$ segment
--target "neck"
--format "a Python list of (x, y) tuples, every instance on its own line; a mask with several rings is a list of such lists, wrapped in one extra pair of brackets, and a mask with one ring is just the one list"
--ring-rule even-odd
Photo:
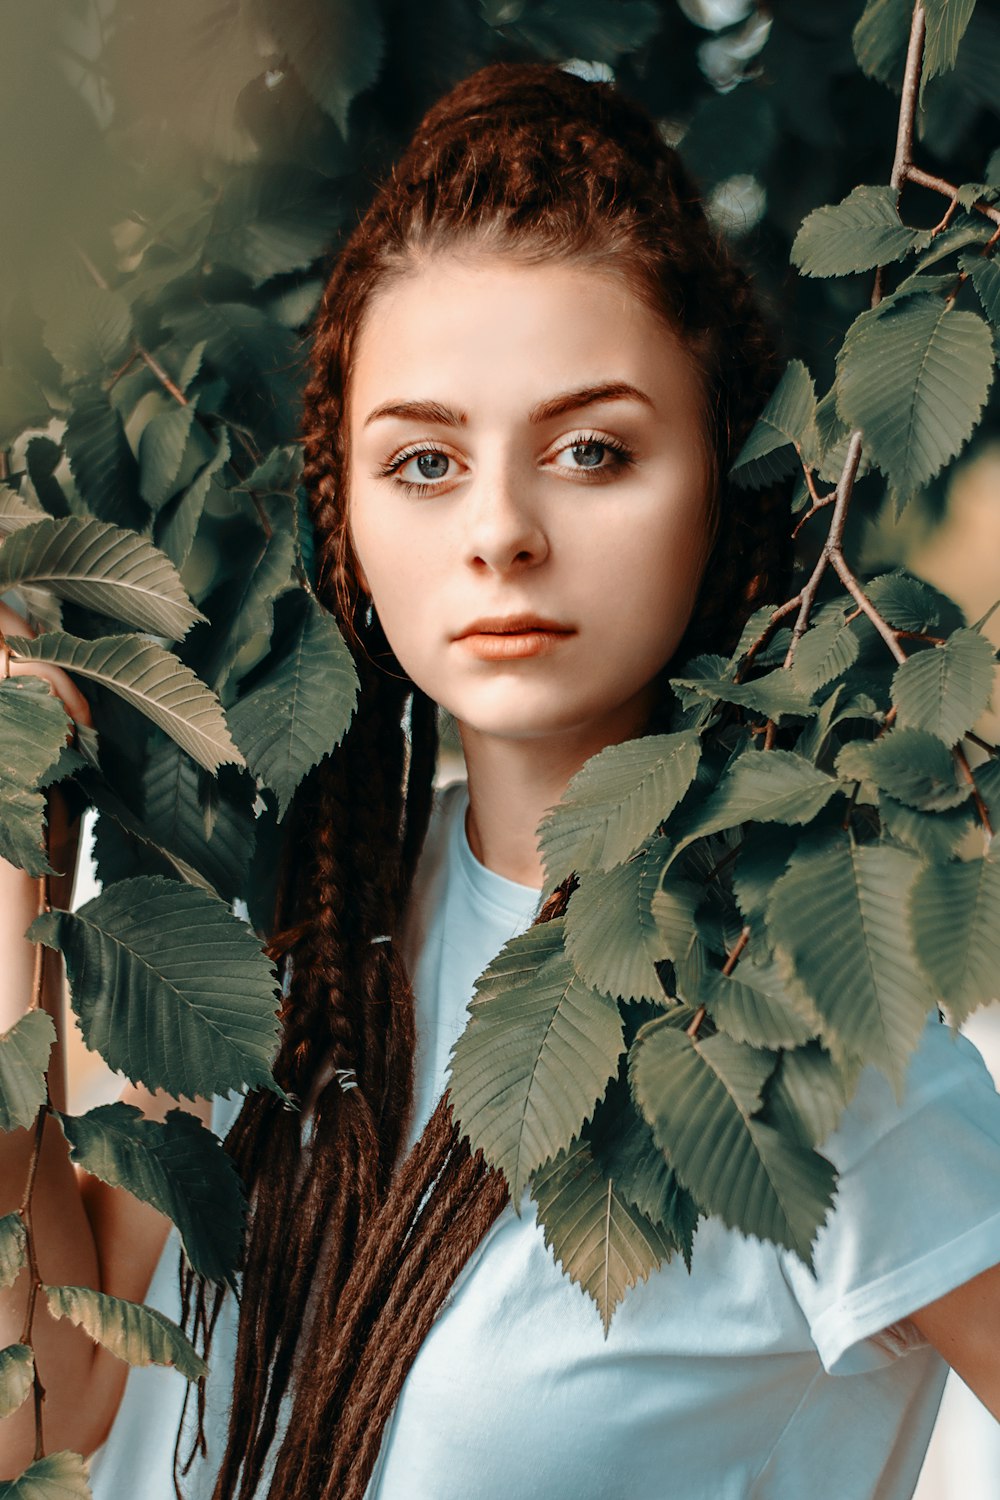
[(537, 841), (537, 828), (546, 812), (560, 800), (571, 778), (589, 758), (604, 748), (643, 733), (650, 705), (636, 703), (627, 715), (619, 711), (610, 722), (593, 723), (559, 735), (531, 738), (504, 738), (459, 725), (468, 774), (469, 802), (467, 832), (473, 855), (489, 869), (513, 881), (538, 888), (543, 884), (543, 869)]

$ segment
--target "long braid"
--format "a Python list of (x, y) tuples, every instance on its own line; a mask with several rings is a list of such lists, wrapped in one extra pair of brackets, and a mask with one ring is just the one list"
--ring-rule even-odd
[[(749, 283), (707, 222), (694, 185), (652, 121), (607, 85), (586, 83), (553, 66), (500, 64), (481, 70), (434, 106), (336, 261), (317, 317), (303, 423), (304, 478), (317, 540), (318, 596), (335, 613), (356, 660), (363, 691), (346, 740), (305, 780), (288, 821), (290, 850), (273, 950), (281, 955), (288, 981), (276, 1077), (303, 1104), (315, 1095), (310, 1137), (272, 1094), (250, 1096), (226, 1142), (251, 1195), (230, 1429), (213, 1500), (257, 1500), (286, 1395), (292, 1412), (275, 1457), (269, 1500), (361, 1500), (376, 1459), (384, 1426), (418, 1349), (460, 1271), (508, 1201), (505, 1183), (458, 1134), (446, 1093), (410, 1154), (400, 1159), (411, 1109), (415, 1003), (400, 944), (413, 878), (429, 818), (436, 747), (435, 708), (405, 676), (370, 609), (353, 556), (348, 523), (347, 401), (351, 361), (371, 297), (389, 280), (461, 240), (529, 259), (561, 258), (618, 273), (690, 349), (702, 374), (705, 431), (714, 469), (715, 545), (683, 649), (726, 648), (749, 610), (776, 590), (788, 557), (782, 497), (733, 493), (724, 476), (774, 378), (774, 356)], [(567, 884), (537, 919), (561, 914), (571, 894)]]

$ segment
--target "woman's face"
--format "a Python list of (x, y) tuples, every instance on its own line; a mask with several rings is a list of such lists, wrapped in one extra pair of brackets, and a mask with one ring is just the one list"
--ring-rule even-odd
[(603, 272), (554, 262), (533, 265), (485, 254), (436, 256), (374, 298), (356, 346), (349, 397), (349, 519), (354, 552), (389, 643), (411, 679), (469, 730), (491, 736), (526, 738), (578, 733), (607, 745), (640, 732), (653, 699), (653, 680), (673, 653), (689, 619), (708, 549), (708, 477), (698, 372), (681, 344), (619, 280)]

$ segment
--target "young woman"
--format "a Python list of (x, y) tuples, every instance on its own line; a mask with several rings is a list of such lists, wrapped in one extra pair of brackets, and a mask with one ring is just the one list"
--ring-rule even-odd
[[(815, 1279), (791, 1255), (707, 1221), (698, 1232), (692, 1273), (671, 1262), (626, 1296), (606, 1339), (593, 1306), (555, 1264), (527, 1198), (516, 1215), (503, 1182), (456, 1134), (445, 1090), (447, 1062), (477, 976), (512, 934), (565, 908), (564, 890), (539, 910), (538, 822), (590, 755), (656, 726), (671, 662), (696, 646), (726, 649), (751, 608), (783, 587), (787, 519), (774, 497), (728, 492), (725, 476), (774, 375), (770, 349), (746, 280), (710, 229), (691, 183), (650, 120), (611, 89), (546, 66), (492, 66), (463, 83), (431, 110), (339, 258), (317, 318), (304, 427), (306, 476), (320, 550), (320, 590), (351, 641), (363, 686), (355, 724), (297, 798), (274, 944), (285, 960), (284, 1036), (277, 1076), (305, 1105), (302, 1118), (265, 1092), (214, 1111), (253, 1199), (240, 1298), (204, 1299), (187, 1283), (185, 1313), (208, 1322), (211, 1364), (195, 1453), (179, 1485), (194, 1500), (495, 1500), (539, 1495), (547, 1500), (797, 1500), (805, 1491), (834, 1500), (901, 1500), (913, 1489), (948, 1359), (1000, 1414), (995, 1350), (1000, 1314), (1000, 1102), (975, 1051), (929, 1024), (901, 1105), (871, 1069), (826, 1151), (842, 1171), (839, 1201), (818, 1247)], [(122, 1369), (51, 1324), (50, 1444), (93, 1448), (97, 1500), (169, 1500), (181, 1402), (176, 1374)], [(152, 1212), (100, 1185), (81, 1204), (64, 1161), (49, 1161), (41, 1186), (51, 1210), (71, 1200), (81, 1250), (61, 1249), (109, 1292), (144, 1295), (177, 1317), (176, 1243)], [(469, 779), (432, 799), (437, 704), (455, 716)]]

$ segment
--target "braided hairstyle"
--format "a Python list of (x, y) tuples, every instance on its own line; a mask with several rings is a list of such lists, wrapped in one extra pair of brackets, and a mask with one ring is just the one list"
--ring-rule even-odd
[[(787, 515), (774, 496), (730, 492), (724, 476), (775, 378), (773, 352), (748, 282), (708, 223), (694, 184), (647, 114), (604, 83), (591, 83), (549, 64), (494, 64), (459, 84), (432, 108), (339, 255), (318, 311), (304, 417), (305, 478), (318, 545), (318, 590), (352, 645), (362, 685), (357, 716), (343, 743), (319, 764), (295, 797), (274, 944), (287, 980), (277, 1077), (287, 1091), (314, 1104), (311, 1133), (304, 1143), (298, 1119), (267, 1091), (249, 1096), (227, 1142), (251, 1197), (229, 1432), (213, 1500), (249, 1500), (260, 1491), (275, 1500), (362, 1500), (387, 1419), (414, 1358), (459, 1271), (509, 1199), (505, 1182), (458, 1134), (446, 1092), (414, 1148), (402, 1157), (411, 1106), (415, 1002), (397, 942), (430, 809), (436, 750), (435, 706), (402, 672), (366, 603), (348, 536), (345, 404), (352, 354), (375, 291), (458, 242), (528, 259), (560, 259), (617, 273), (694, 352), (703, 380), (705, 432), (713, 466), (714, 547), (681, 651), (730, 646), (749, 611), (779, 590), (787, 561)], [(571, 895), (568, 883), (542, 908), (540, 922), (562, 914)]]

